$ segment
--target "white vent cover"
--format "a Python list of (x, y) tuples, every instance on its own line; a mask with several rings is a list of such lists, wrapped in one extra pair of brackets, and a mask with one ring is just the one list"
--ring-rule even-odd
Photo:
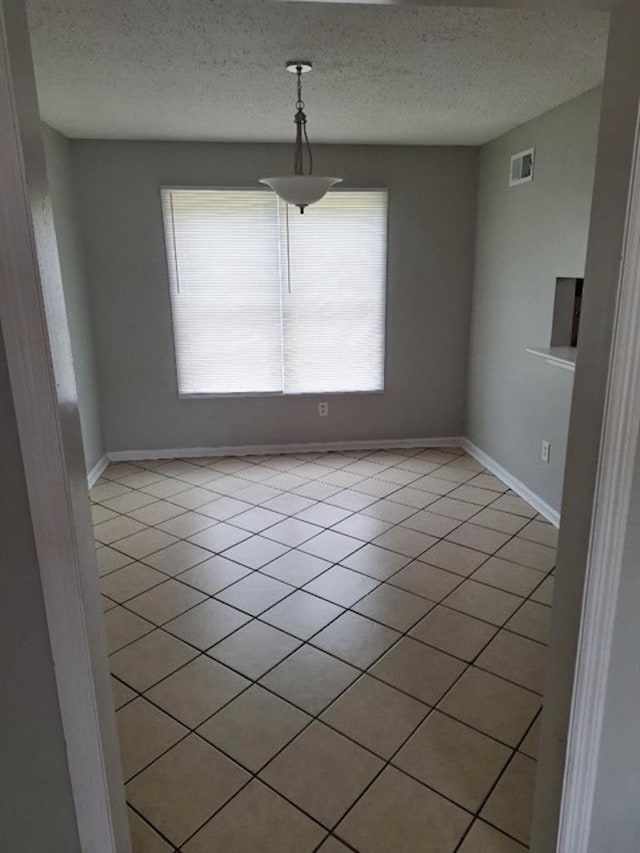
[(512, 156), (510, 160), (510, 176), (509, 185), (514, 186), (533, 181), (535, 148), (529, 148)]

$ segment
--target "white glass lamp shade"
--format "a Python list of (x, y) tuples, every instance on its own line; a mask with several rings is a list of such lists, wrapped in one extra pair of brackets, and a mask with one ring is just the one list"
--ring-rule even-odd
[(333, 185), (341, 182), (342, 178), (332, 177), (324, 177), (312, 175), (291, 175), (293, 176), (272, 177), (260, 179), (261, 183), (268, 185), (276, 194), (286, 202), (299, 207), (302, 211), (304, 207), (319, 201)]

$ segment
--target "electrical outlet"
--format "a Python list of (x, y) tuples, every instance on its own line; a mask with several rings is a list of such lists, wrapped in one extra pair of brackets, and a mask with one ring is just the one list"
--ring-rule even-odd
[(318, 413), (320, 417), (324, 417), (328, 416), (329, 412), (329, 406), (328, 402), (318, 402)]
[(542, 444), (541, 455), (541, 460), (546, 463), (549, 463), (550, 459), (550, 450), (551, 446), (549, 442), (543, 440)]

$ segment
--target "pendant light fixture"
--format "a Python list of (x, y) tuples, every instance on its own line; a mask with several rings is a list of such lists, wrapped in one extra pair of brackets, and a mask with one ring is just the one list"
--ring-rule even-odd
[[(294, 119), (296, 130), (294, 165), (294, 175), (264, 178), (259, 180), (275, 191), (278, 196), (288, 203), (297, 206), (302, 214), (307, 206), (320, 200), (334, 184), (342, 182), (342, 178), (316, 176), (312, 174), (313, 164), (311, 148), (307, 133), (307, 119), (304, 111), (305, 105), (302, 99), (302, 74), (310, 72), (312, 68), (311, 62), (298, 60), (286, 62), (286, 70), (297, 75), (297, 109)], [(305, 174), (304, 161), (304, 151), (306, 147), (308, 170)]]

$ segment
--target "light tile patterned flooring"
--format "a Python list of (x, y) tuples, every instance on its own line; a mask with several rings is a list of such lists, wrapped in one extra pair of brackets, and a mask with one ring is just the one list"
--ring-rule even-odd
[(181, 850), (187, 853), (290, 853), (356, 851), (364, 853), (515, 853), (526, 849), (555, 562), (556, 531), (502, 483), (457, 448), (392, 450), (257, 457), (160, 460), (111, 465), (91, 493), (115, 701), (135, 853)]

